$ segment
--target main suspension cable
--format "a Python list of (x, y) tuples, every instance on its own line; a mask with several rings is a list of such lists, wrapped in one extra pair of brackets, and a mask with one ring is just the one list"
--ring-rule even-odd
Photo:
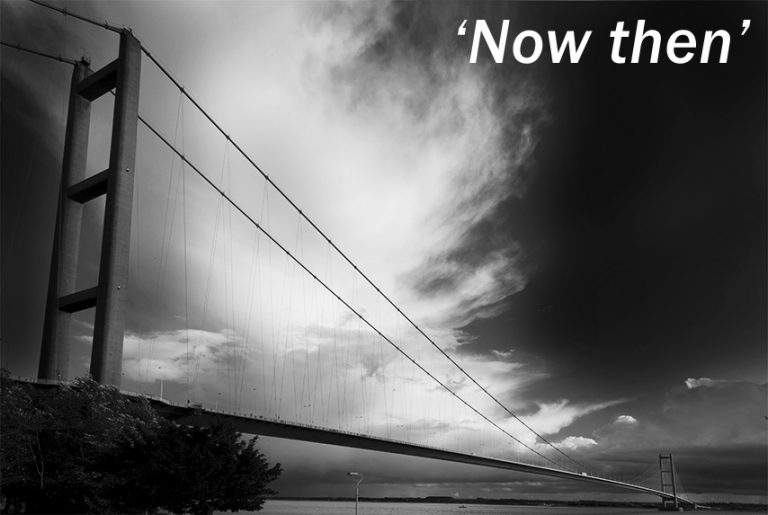
[(564, 452), (535, 430), (514, 413), (485, 387), (481, 384), (458, 363), (441, 347), (386, 294), (329, 238), (318, 226), (271, 178), (238, 144), (188, 92), (185, 88), (149, 50), (142, 42), (141, 50), (199, 111), (232, 145), (251, 166), (260, 173), (263, 177), (299, 214), (344, 260), (416, 330), (463, 374), (467, 377), (485, 394), (508, 414), (520, 423), (542, 441), (562, 455), (582, 468), (587, 468), (583, 464)]
[(560, 467), (567, 468), (532, 448), (511, 434), (470, 404), (454, 391), (415, 360), (399, 346), (383, 333), (315, 274), (301, 261), (264, 228), (208, 177), (181, 152), (140, 115), (139, 120), (163, 143), (203, 179), (213, 189), (271, 241), (305, 272), (309, 275), (319, 284), (372, 330), (386, 341), (407, 359), (444, 389), (482, 418), (527, 449), (547, 461)]
[(80, 63), (87, 63), (86, 59), (77, 60), (66, 58), (59, 55), (55, 55), (25, 47), (19, 44), (14, 44), (2, 41), (0, 41), (0, 45), (14, 49), (18, 51), (29, 53), (38, 56), (75, 66)]
[[(547, 445), (568, 459), (585, 469), (584, 465), (566, 453), (535, 430), (514, 413), (485, 387), (481, 384), (460, 365), (417, 324), (403, 312), (401, 308), (387, 295), (327, 236), (269, 176), (230, 136), (196, 100), (186, 91), (184, 87), (150, 51), (142, 42), (141, 50), (158, 68), (231, 144), (299, 214), (341, 257), (419, 333), (474, 384), (495, 403)], [(69, 15), (86, 22), (118, 33), (128, 29), (111, 26), (106, 21), (102, 23), (84, 16), (69, 12), (66, 8), (58, 8), (37, 0), (28, 0), (36, 4), (59, 12), (65, 15)]]
[(100, 22), (91, 18), (69, 11), (66, 6), (62, 8), (60, 8), (38, 0), (28, 0), (35, 4), (58, 12), (66, 16), (72, 16), (72, 17), (107, 30), (118, 33), (122, 32), (127, 29), (124, 27), (119, 27), (111, 25), (106, 21)]

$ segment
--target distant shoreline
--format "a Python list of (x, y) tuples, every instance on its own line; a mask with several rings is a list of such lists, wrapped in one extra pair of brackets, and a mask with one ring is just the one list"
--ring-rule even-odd
[[(573, 501), (540, 499), (490, 498), (460, 498), (437, 496), (430, 496), (426, 497), (360, 497), (359, 502), (378, 503), (413, 503), (436, 504), (469, 504), (492, 505), (527, 506), (592, 507), (639, 508), (658, 509), (659, 502), (602, 501), (598, 500), (581, 500)], [(716, 510), (743, 511), (768, 511), (768, 504), (719, 502), (705, 502), (696, 504)], [(301, 497), (277, 496), (266, 500), (291, 501), (355, 502), (355, 497)]]

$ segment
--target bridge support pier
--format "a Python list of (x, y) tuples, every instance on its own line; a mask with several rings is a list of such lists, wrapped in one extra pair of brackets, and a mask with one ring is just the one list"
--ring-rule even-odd
[(662, 498), (660, 511), (684, 511), (683, 507), (680, 503), (677, 496), (673, 459), (672, 454), (664, 455), (659, 453), (659, 463), (661, 490), (663, 492), (668, 492), (670, 488), (674, 499), (672, 500)]
[[(82, 61), (75, 65), (71, 85), (64, 153), (41, 352), (38, 375), (40, 379), (67, 380), (71, 343), (70, 321), (73, 313), (96, 307), (90, 371), (94, 379), (103, 384), (120, 385), (124, 328), (124, 308), (127, 282), (137, 130), (141, 58), (141, 44), (127, 29), (120, 34), (119, 57), (96, 72), (90, 72), (87, 62)], [(98, 285), (75, 292), (83, 204), (102, 195), (106, 197)], [(90, 103), (114, 89), (115, 96), (109, 168), (85, 179), (90, 121)]]

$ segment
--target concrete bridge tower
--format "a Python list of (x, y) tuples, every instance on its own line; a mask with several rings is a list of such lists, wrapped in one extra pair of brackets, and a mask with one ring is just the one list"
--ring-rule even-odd
[(663, 492), (670, 492), (674, 496), (674, 500), (662, 499), (661, 509), (664, 511), (684, 511), (678, 500), (676, 489), (675, 475), (674, 471), (673, 458), (672, 454), (659, 454), (659, 463), (661, 490)]
[[(100, 383), (120, 386), (121, 377), (124, 323), (124, 310), (128, 272), (132, 203), (134, 182), (141, 58), (141, 45), (128, 29), (121, 32), (118, 58), (94, 73), (84, 59), (75, 65), (71, 83), (60, 189), (38, 375), (39, 379), (62, 380), (67, 379), (71, 341), (70, 321), (73, 313), (95, 307), (95, 317), (90, 372), (94, 379)], [(84, 204), (102, 195), (106, 197), (98, 283), (93, 287), (75, 291), (79, 244)], [(91, 102), (113, 90), (115, 94), (109, 166), (106, 170), (86, 178)]]

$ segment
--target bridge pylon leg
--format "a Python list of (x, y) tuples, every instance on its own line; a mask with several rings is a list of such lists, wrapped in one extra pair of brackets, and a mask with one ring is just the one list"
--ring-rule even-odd
[(68, 372), (70, 347), (69, 328), (72, 311), (59, 309), (60, 297), (74, 293), (78, 259), (80, 233), (82, 222), (82, 204), (69, 199), (66, 194), (69, 187), (82, 181), (85, 173), (90, 122), (90, 102), (75, 93), (77, 85), (91, 73), (87, 61), (79, 61), (74, 68), (71, 84), (57, 215), (53, 238), (53, 245), (43, 333), (43, 337), (38, 374), (39, 379), (65, 380)]
[[(96, 307), (90, 371), (94, 379), (103, 384), (120, 385), (122, 373), (122, 356), (124, 325), (124, 309), (127, 283), (138, 115), (141, 56), (141, 44), (127, 29), (120, 34), (119, 58), (97, 71), (91, 72), (86, 61), (81, 61), (75, 67), (72, 77), (62, 170), (42, 343), (38, 374), (40, 379), (67, 380), (71, 342), (70, 320), (73, 313)], [(75, 292), (83, 204), (106, 194), (98, 285)], [(109, 166), (106, 170), (86, 178), (86, 168), (91, 102), (113, 90), (115, 95)]]
[(659, 465), (661, 489), (662, 492), (670, 492), (673, 496), (673, 500), (662, 498), (660, 510), (664, 511), (683, 511), (683, 508), (679, 501), (677, 496), (673, 460), (672, 454), (659, 454)]

